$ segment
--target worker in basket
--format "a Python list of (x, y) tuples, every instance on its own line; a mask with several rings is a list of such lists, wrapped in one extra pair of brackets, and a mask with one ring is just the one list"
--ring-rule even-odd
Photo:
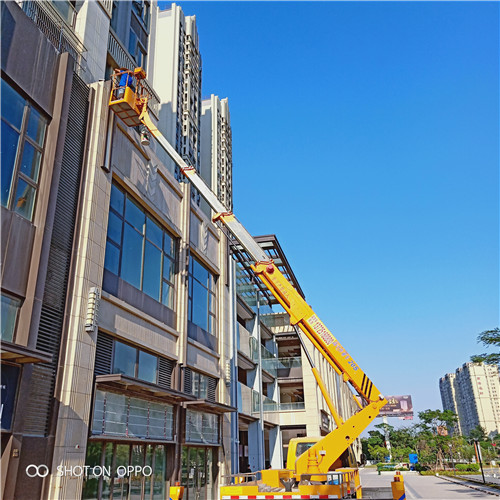
[(120, 99), (124, 97), (126, 87), (129, 87), (135, 93), (134, 81), (132, 72), (131, 72), (126, 69), (120, 69), (115, 71), (118, 75), (121, 73), (119, 82), (116, 91), (115, 95), (116, 99)]

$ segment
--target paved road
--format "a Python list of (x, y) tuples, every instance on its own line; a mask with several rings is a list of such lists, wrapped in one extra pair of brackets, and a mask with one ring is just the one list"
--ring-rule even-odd
[[(404, 474), (404, 478), (407, 500), (482, 500), (493, 500), (499, 497), (472, 489), (462, 485), (453, 483), (441, 478), (433, 476), (421, 476), (416, 473), (411, 472)], [(392, 474), (384, 473), (379, 476), (376, 470), (372, 469), (361, 469), (361, 482), (364, 487), (377, 486), (390, 486), (393, 477)]]

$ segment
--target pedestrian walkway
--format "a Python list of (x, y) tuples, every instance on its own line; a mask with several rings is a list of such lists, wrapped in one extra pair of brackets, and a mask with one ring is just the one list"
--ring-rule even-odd
[(479, 484), (470, 480), (469, 478), (463, 478), (459, 479), (450, 477), (440, 476), (444, 479), (454, 483), (459, 484), (466, 486), (471, 489), (478, 491), (484, 492), (494, 496), (500, 497), (500, 490), (483, 484)]
[[(404, 472), (403, 475), (407, 500), (487, 500), (495, 498), (500, 492), (492, 488), (484, 489), (478, 485), (464, 483), (458, 479), (450, 480), (442, 476), (422, 476), (415, 472)], [(379, 487), (385, 488), (390, 487), (394, 474), (392, 473), (383, 473), (379, 476), (376, 469), (366, 468), (360, 470), (361, 480), (362, 486), (370, 488)]]

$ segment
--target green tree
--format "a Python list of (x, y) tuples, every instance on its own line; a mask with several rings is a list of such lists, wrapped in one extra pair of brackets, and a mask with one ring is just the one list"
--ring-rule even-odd
[[(482, 343), (486, 347), (495, 347), (500, 349), (500, 330), (498, 327), (491, 330), (484, 331), (478, 335), (477, 339), (478, 343)], [(471, 361), (479, 363), (483, 362), (487, 364), (500, 364), (500, 352), (493, 353), (485, 353), (477, 355), (471, 356)]]
[(444, 461), (449, 453), (449, 445), (451, 442), (451, 437), (447, 435), (442, 435), (441, 428), (453, 428), (453, 424), (457, 422), (458, 418), (456, 414), (449, 410), (431, 410), (429, 409), (418, 413), (420, 424), (421, 432), (419, 436), (419, 442), (425, 451), (427, 460), (433, 460), (435, 470), (437, 470), (438, 466), (442, 469), (444, 466)]
[(376, 446), (368, 445), (368, 449), (370, 456), (374, 459), (378, 461), (380, 461), (384, 460), (386, 456), (389, 456), (389, 452), (387, 448), (382, 446), (374, 445)]
[(487, 440), (487, 436), (486, 429), (480, 425), (477, 425), (475, 428), (471, 429), (468, 436), (470, 440), (485, 441)]

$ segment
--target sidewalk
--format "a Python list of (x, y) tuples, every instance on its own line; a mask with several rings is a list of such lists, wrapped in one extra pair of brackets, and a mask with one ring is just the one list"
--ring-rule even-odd
[(447, 481), (465, 486), (475, 490), (499, 497), (500, 497), (500, 490), (483, 484), (479, 484), (463, 478), (459, 479), (453, 478), (452, 477), (439, 475), (438, 477)]

